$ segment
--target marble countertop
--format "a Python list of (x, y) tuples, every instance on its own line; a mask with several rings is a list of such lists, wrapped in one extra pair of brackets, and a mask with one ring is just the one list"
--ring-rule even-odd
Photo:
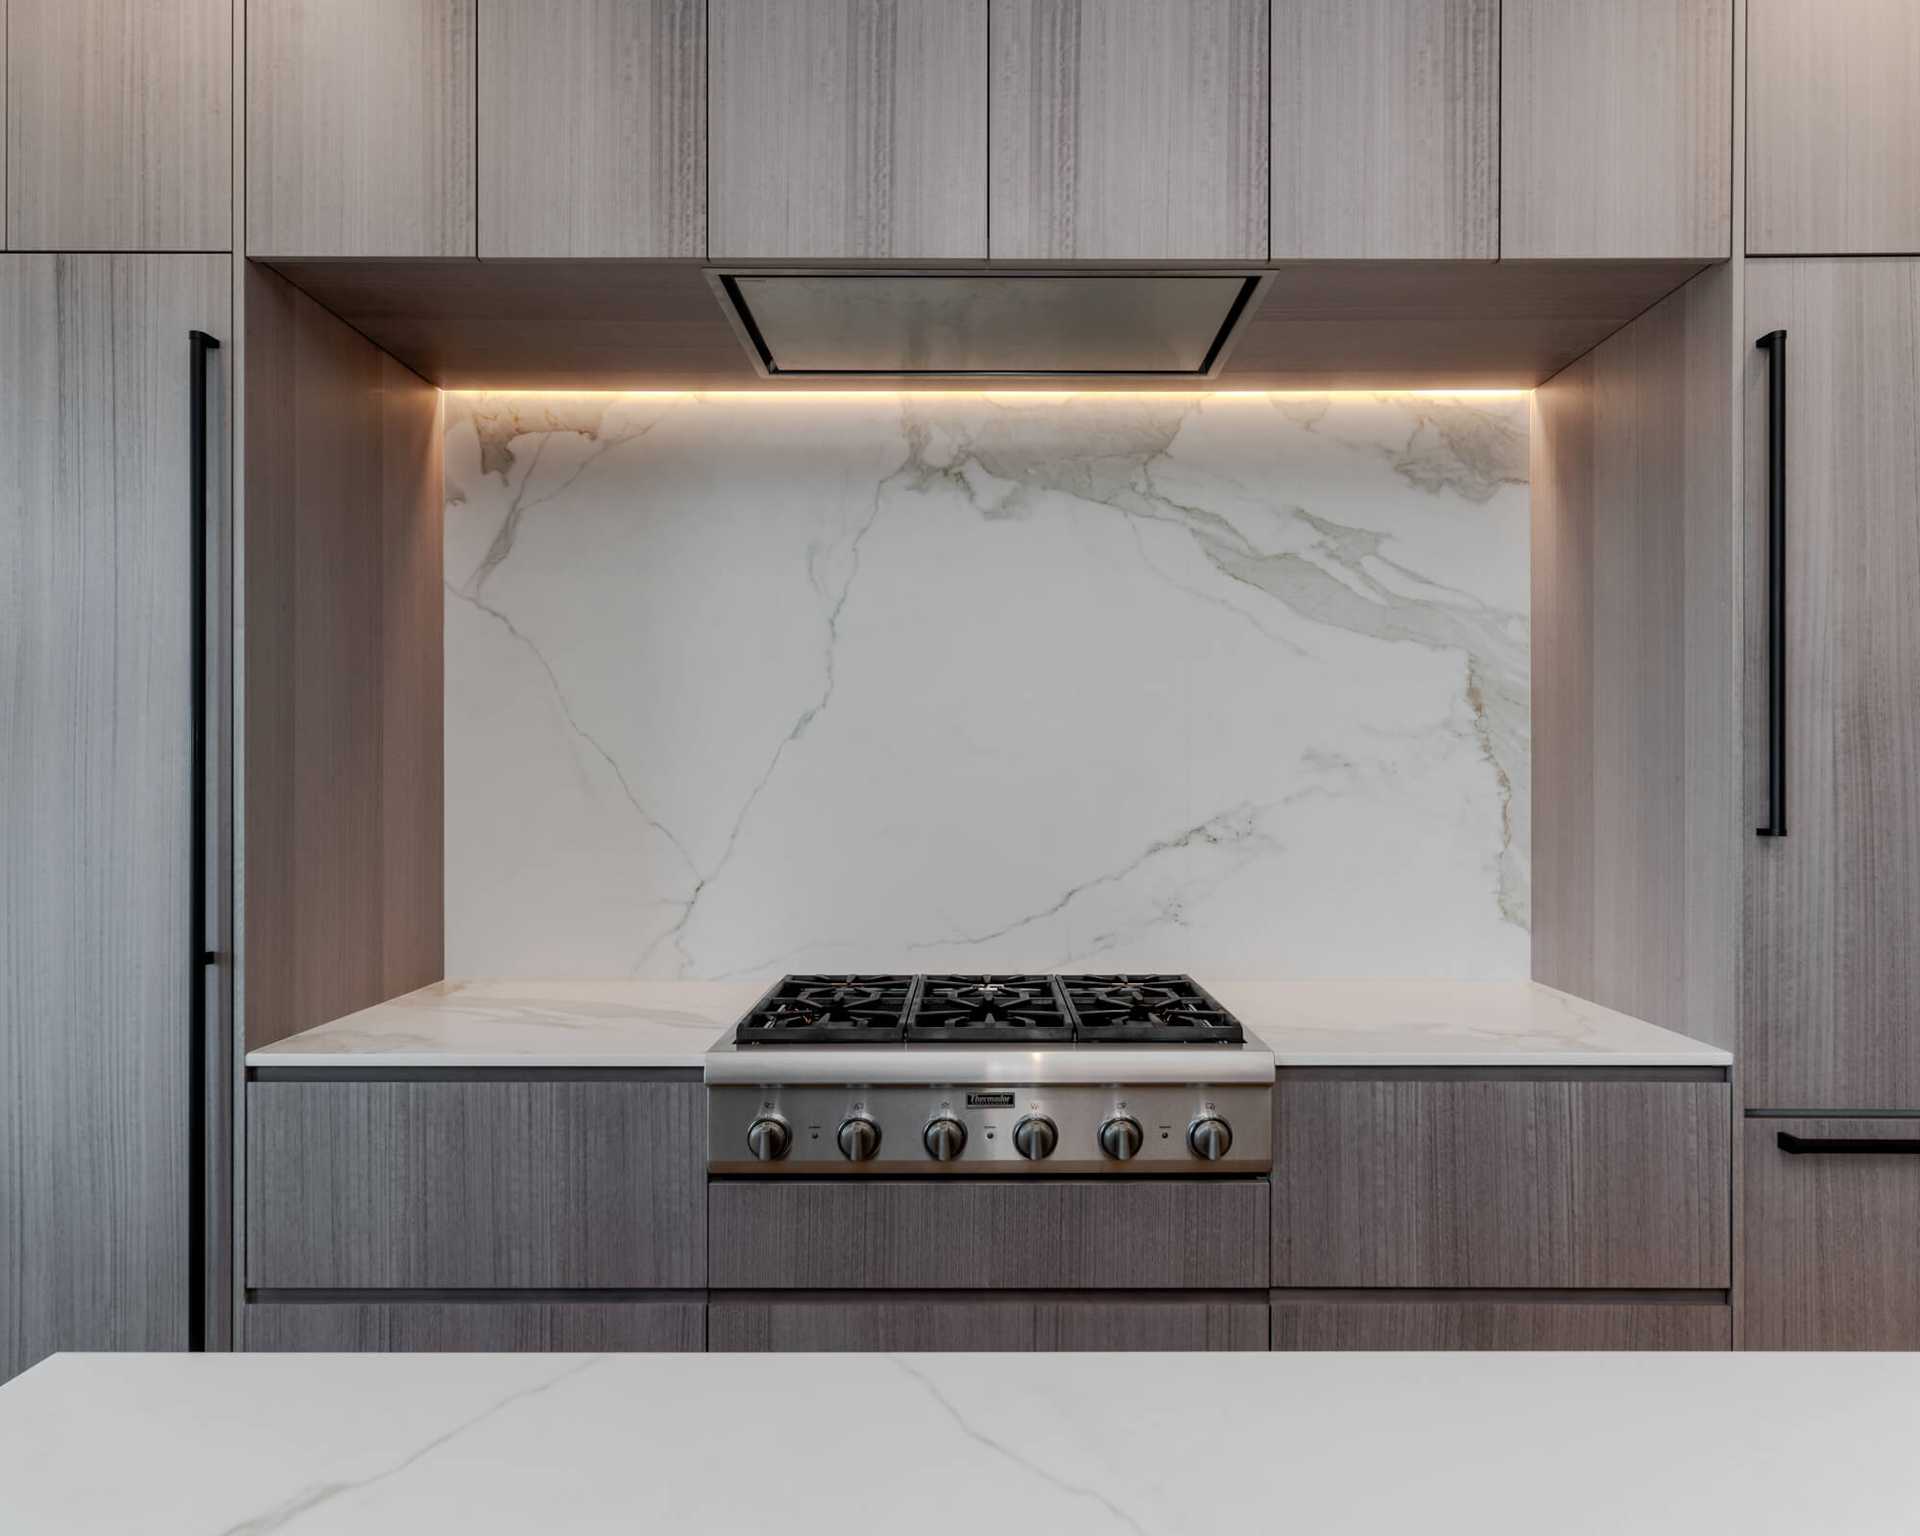
[[(698, 1068), (706, 1048), (762, 994), (764, 983), (549, 980), (444, 981), (248, 1053), (248, 1065), (258, 1067), (428, 1066)], [(1220, 981), (1201, 981), (1274, 1052), (1278, 1065), (1621, 1066), (1727, 1065), (1729, 1052), (1534, 983), (1434, 980)]]
[(630, 1530), (701, 1533), (908, 1531), (933, 1536), (995, 1527), (1138, 1536), (1291, 1530), (1336, 1536), (1392, 1531), (1518, 1533), (1910, 1533), (1920, 1504), (1920, 1464), (1911, 1447), (1920, 1355), (1462, 1353), (1207, 1355), (71, 1355), (52, 1358), (0, 1389), (0, 1526), (12, 1536), (194, 1533), (393, 1536)]

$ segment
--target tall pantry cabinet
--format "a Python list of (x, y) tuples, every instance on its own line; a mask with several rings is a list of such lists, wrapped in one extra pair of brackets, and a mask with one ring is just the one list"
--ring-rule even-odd
[(1748, 174), (1744, 318), (1750, 348), (1744, 385), (1745, 735), (1749, 768), (1740, 1042), (1746, 1113), (1743, 1136), (1744, 1344), (1772, 1349), (1920, 1348), (1920, 214), (1920, 110), (1911, 84), (1920, 72), (1920, 11), (1901, 0), (1752, 0), (1749, 16)]

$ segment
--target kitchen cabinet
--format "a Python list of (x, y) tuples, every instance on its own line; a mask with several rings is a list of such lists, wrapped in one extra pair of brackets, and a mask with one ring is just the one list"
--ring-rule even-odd
[(1271, 251), (1272, 259), (1494, 259), (1499, 253), (1499, 0), (1273, 0), (1271, 55), (1272, 106)]
[(383, 1301), (324, 1299), (250, 1301), (241, 1311), (240, 1348), (247, 1352), (407, 1352), (526, 1352), (591, 1353), (699, 1351), (706, 1347), (706, 1305), (698, 1293), (683, 1299), (522, 1299), (503, 1293), (486, 1298)]
[(943, 1182), (789, 1179), (715, 1181), (709, 1189), (710, 1284), (717, 1288), (804, 1289), (1238, 1289), (1267, 1285), (1268, 1186), (1262, 1179), (978, 1180)]
[(1282, 1070), (1276, 1087), (1271, 1274), (1276, 1287), (1726, 1288), (1729, 1283), (1729, 1087), (1716, 1069), (1682, 1069), (1663, 1076), (1436, 1073), (1349, 1073), (1342, 1069)]
[(482, 257), (597, 258), (700, 258), (706, 255), (706, 13), (702, 0), (479, 0), (478, 249)]
[[(193, 1085), (189, 1081), (193, 993), (205, 983), (190, 916), (195, 821), (193, 568), (191, 329), (228, 336), (230, 268), (226, 256), (18, 255), (0, 256), (0, 370), (9, 398), (0, 436), (0, 560), (7, 591), (0, 610), (0, 924), (6, 956), (0, 990), (0, 1381), (56, 1350), (186, 1349), (196, 1308), (190, 1198)], [(217, 358), (208, 427), (210, 546), (216, 544), (226, 481)]]
[(711, 0), (709, 6), (710, 254), (715, 260), (979, 260), (987, 255), (986, 168), (987, 102), (987, 0)]
[(1191, 0), (1175, 6), (1148, 0), (992, 0), (989, 184), (992, 257), (1000, 261), (1167, 260), (1260, 262), (1268, 256), (1268, 0)]
[(1920, 10), (1909, 0), (1749, 0), (1747, 11), (1747, 251), (1757, 254), (1920, 253)]
[(1751, 1349), (1826, 1350), (1920, 1350), (1920, 1118), (1782, 1118), (1755, 1115), (1744, 1120), (1742, 1346)]
[(1082, 1295), (949, 1293), (889, 1294), (714, 1293), (710, 1306), (708, 1344), (712, 1351), (771, 1352), (1265, 1350), (1269, 1339), (1265, 1294), (1225, 1292), (1093, 1297)]
[(1745, 382), (1746, 726), (1749, 813), (1743, 831), (1746, 901), (1741, 1006), (1745, 1103), (1754, 1109), (1920, 1111), (1920, 1033), (1913, 1016), (1920, 985), (1920, 688), (1920, 518), (1920, 461), (1913, 424), (1920, 415), (1920, 260), (1751, 260), (1746, 269), (1745, 329), (1754, 338), (1784, 329), (1784, 719), (1784, 836), (1751, 836), (1773, 813), (1765, 772), (1776, 722), (1769, 704), (1769, 442), (1775, 424), (1769, 402), (1767, 355), (1750, 348)]
[(1500, 252), (1506, 258), (1628, 258), (1719, 259), (1730, 255), (1733, 18), (1730, 0), (1505, 0), (1502, 6)]
[(250, 1083), (247, 1100), (247, 1284), (264, 1289), (697, 1288), (706, 1282), (704, 1090), (697, 1081), (655, 1081), (599, 1072), (591, 1079), (268, 1080)]
[(231, 0), (172, 0), (166, 4), (131, 4), (124, 0), (7, 0), (4, 107), (8, 246), (14, 250), (211, 251), (231, 249), (233, 57)]
[(475, 253), (475, 0), (247, 0), (247, 252), (254, 257), (472, 257)]
[(1277, 1291), (1272, 1298), (1272, 1347), (1278, 1351), (1729, 1350), (1732, 1339), (1731, 1310), (1722, 1294), (1705, 1292), (1696, 1297), (1646, 1298), (1602, 1292), (1553, 1294), (1525, 1291), (1478, 1293), (1335, 1292), (1307, 1296)]

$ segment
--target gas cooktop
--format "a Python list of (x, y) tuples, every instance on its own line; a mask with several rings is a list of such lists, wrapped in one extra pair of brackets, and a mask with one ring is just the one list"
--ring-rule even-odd
[(925, 1045), (1242, 1045), (1245, 1038), (1240, 1022), (1190, 977), (1182, 975), (1055, 976), (1037, 975), (789, 975), (773, 986), (735, 1027), (736, 1046)]

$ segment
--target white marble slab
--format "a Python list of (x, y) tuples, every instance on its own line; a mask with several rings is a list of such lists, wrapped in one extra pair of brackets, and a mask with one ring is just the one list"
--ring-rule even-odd
[(1496, 1066), (1519, 1067), (1728, 1065), (1730, 1052), (1537, 983), (1394, 979), (1243, 981), (1203, 979), (1203, 984), (1273, 1051), (1277, 1066)]
[(446, 445), (446, 963), (450, 973), (730, 978), (788, 971), (1169, 970), (1245, 975), (1526, 977), (1529, 963), (1529, 528), (1525, 396), (1033, 395), (851, 393), (752, 397), (690, 394), (448, 396)]
[(381, 1067), (538, 1066), (625, 1068), (699, 1068), (704, 1051), (753, 1004), (763, 989), (762, 984), (560, 979), (556, 980), (446, 980), (247, 1053), (247, 1065), (271, 1067), (376, 1065)]
[(598, 1532), (978, 1535), (1006, 1529), (1069, 1536), (1245, 1536), (1251, 1532), (1553, 1536), (1911, 1535), (1920, 1503), (1920, 1458), (1912, 1453), (1920, 1355), (1468, 1354), (1443, 1355), (397, 1356), (58, 1356), (0, 1389), (0, 1526), (11, 1536), (269, 1536), (399, 1536)]

